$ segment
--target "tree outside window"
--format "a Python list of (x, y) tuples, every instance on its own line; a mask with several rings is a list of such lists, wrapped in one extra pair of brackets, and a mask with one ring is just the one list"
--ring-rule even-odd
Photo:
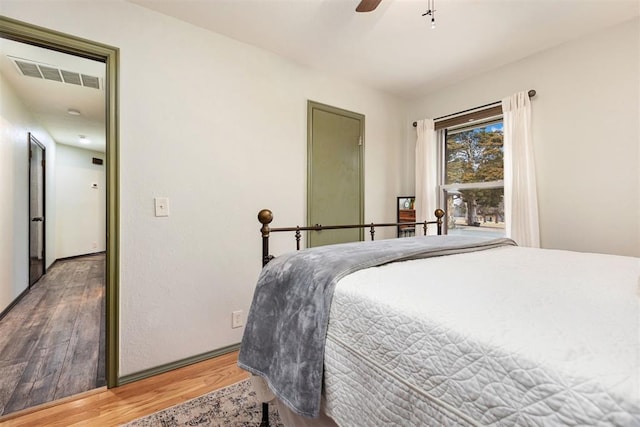
[(504, 233), (503, 144), (503, 125), (501, 120), (460, 129), (446, 131), (444, 141), (445, 150), (444, 161), (444, 183), (441, 187), (447, 204), (449, 234), (455, 234)]

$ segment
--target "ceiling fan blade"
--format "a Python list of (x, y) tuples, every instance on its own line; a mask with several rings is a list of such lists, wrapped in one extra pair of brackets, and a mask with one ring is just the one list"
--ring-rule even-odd
[(379, 4), (380, 4), (381, 0), (362, 0), (359, 4), (356, 9), (356, 12), (370, 12), (376, 9)]

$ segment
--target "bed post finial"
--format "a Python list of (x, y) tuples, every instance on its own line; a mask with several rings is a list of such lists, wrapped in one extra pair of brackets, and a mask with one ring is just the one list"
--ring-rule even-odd
[(269, 228), (268, 224), (269, 224), (273, 221), (273, 216), (272, 212), (268, 209), (262, 209), (258, 214), (258, 218), (259, 222), (263, 225), (261, 229), (263, 237), (267, 236), (268, 237), (270, 229)]
[(267, 209), (262, 209), (258, 214), (258, 220), (262, 225), (261, 229), (262, 239), (262, 263), (263, 267), (268, 263), (270, 259), (269, 252), (269, 240), (270, 230), (269, 225), (273, 219), (273, 215), (271, 211)]
[(445, 212), (441, 209), (436, 209), (434, 213), (437, 219), (437, 234), (440, 235), (442, 234), (442, 230), (443, 218), (445, 216)]

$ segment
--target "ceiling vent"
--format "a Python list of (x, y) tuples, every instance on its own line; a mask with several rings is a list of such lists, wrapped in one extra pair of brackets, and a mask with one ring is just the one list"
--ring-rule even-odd
[(101, 78), (60, 69), (59, 68), (19, 58), (10, 57), (16, 66), (20, 73), (24, 76), (60, 82), (97, 89), (101, 89)]

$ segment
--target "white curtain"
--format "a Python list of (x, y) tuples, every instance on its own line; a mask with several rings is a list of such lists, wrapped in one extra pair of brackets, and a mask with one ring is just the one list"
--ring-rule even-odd
[[(415, 201), (416, 221), (432, 220), (435, 219), (433, 213), (437, 207), (437, 148), (436, 133), (434, 127), (434, 121), (431, 119), (425, 119), (417, 122), (417, 136), (415, 156)], [(434, 231), (433, 227), (429, 231)], [(417, 234), (421, 234), (416, 230)]]
[(520, 246), (535, 247), (540, 247), (537, 193), (531, 129), (531, 105), (527, 92), (520, 92), (502, 100), (504, 135), (504, 200), (506, 236), (516, 241)]

